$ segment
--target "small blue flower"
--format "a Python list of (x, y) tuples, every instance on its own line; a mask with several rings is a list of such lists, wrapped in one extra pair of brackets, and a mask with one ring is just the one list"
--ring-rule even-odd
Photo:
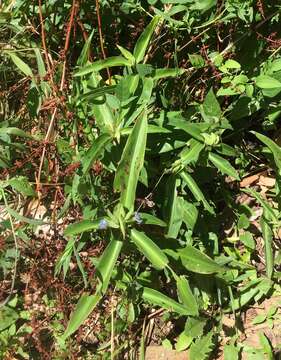
[(100, 220), (99, 225), (99, 227), (97, 227), (101, 230), (103, 230), (107, 229), (108, 225), (108, 223), (105, 219), (101, 219), (103, 220)]
[(143, 223), (143, 221), (140, 214), (137, 212), (135, 212), (134, 216), (134, 220), (135, 220), (138, 225), (139, 223), (139, 225)]

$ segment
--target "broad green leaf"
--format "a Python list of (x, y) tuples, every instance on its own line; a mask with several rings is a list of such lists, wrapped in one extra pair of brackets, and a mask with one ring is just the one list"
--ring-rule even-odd
[(146, 235), (142, 232), (140, 232), (132, 228), (131, 233), (131, 238), (141, 253), (143, 253), (145, 256), (151, 263), (155, 268), (160, 270), (165, 268), (169, 262), (167, 257), (163, 251)]
[(130, 61), (129, 62), (126, 58), (119, 56), (114, 56), (103, 60), (99, 60), (89, 65), (87, 65), (81, 69), (77, 71), (74, 75), (76, 77), (82, 76), (86, 75), (90, 73), (97, 72), (103, 69), (112, 67), (121, 66), (130, 66), (132, 65)]
[(101, 287), (100, 291), (104, 294), (106, 291), (115, 265), (123, 245), (123, 241), (112, 239), (108, 245), (107, 246), (99, 260), (98, 265), (97, 263), (96, 269), (98, 276), (101, 281)]
[(224, 359), (231, 360), (239, 360), (239, 353), (240, 351), (238, 347), (234, 345), (230, 344), (228, 345), (224, 345)]
[(257, 132), (252, 131), (253, 134), (262, 142), (266, 145), (271, 152), (273, 154), (276, 165), (278, 168), (281, 175), (281, 147), (278, 145), (272, 140), (266, 136)]
[(182, 263), (187, 270), (197, 273), (204, 274), (211, 274), (225, 271), (225, 269), (218, 265), (216, 262), (206, 255), (199, 250), (193, 247), (194, 246), (187, 245), (184, 249), (180, 250), (179, 249), (179, 254), (182, 261)]
[(203, 57), (201, 55), (197, 54), (188, 54), (188, 57), (190, 62), (192, 66), (199, 69), (200, 68), (204, 67), (205, 65), (205, 61)]
[(140, 115), (135, 124), (132, 132), (129, 136), (126, 143), (125, 147), (123, 151), (121, 159), (117, 169), (114, 181), (114, 186), (115, 190), (121, 193), (120, 201), (124, 207), (128, 209), (132, 209), (134, 205), (136, 190), (140, 172), (143, 166), (146, 145), (147, 131), (147, 116), (146, 111)]
[(203, 336), (202, 335), (204, 331), (204, 328), (206, 324), (206, 319), (197, 317), (188, 317), (185, 324), (185, 333), (193, 339), (197, 337)]
[(99, 294), (93, 295), (83, 294), (79, 300), (74, 311), (71, 315), (69, 322), (64, 334), (63, 335), (63, 339), (66, 339), (78, 329), (88, 317), (101, 299), (101, 295)]
[(240, 309), (239, 310), (251, 301), (259, 292), (259, 291), (258, 287), (251, 287), (253, 288), (249, 288), (247, 291), (241, 292), (237, 298), (236, 297), (232, 303), (231, 311)]
[(82, 166), (83, 166), (83, 170), (82, 170), (84, 175), (89, 171), (93, 163), (100, 155), (104, 150), (106, 146), (111, 140), (111, 136), (108, 134), (103, 134), (98, 137), (98, 138), (94, 140), (91, 146), (81, 160)]
[(176, 351), (180, 352), (183, 351), (189, 347), (192, 341), (192, 337), (189, 336), (185, 334), (184, 330), (179, 336), (177, 340), (177, 342), (175, 346)]
[(265, 215), (262, 216), (260, 221), (261, 225), (263, 238), (264, 242), (265, 262), (266, 264), (266, 274), (269, 279), (272, 277), (274, 266), (273, 244), (273, 234), (268, 220), (266, 217), (266, 212), (265, 210)]
[(8, 306), (5, 306), (0, 309), (0, 331), (4, 330), (16, 322), (19, 317), (18, 313), (15, 310)]
[(225, 63), (224, 66), (228, 69), (240, 69), (241, 67), (241, 65), (236, 61), (232, 59), (228, 59)]
[(232, 177), (237, 180), (239, 180), (239, 176), (237, 172), (232, 166), (229, 162), (229, 161), (225, 159), (219, 155), (211, 152), (209, 152), (209, 156), (208, 154), (209, 159), (214, 165), (214, 166), (224, 174), (228, 175)]
[(220, 105), (214, 93), (212, 87), (207, 94), (204, 100), (202, 107), (202, 114), (207, 121), (211, 118), (215, 117), (216, 118), (220, 118), (221, 116), (221, 110)]
[(22, 194), (26, 196), (31, 196), (35, 197), (36, 196), (36, 192), (35, 191), (28, 181), (29, 180), (25, 177), (21, 176), (19, 177), (15, 177), (7, 181), (7, 182), (14, 190), (18, 191)]
[(160, 292), (150, 288), (144, 287), (142, 296), (144, 300), (155, 305), (157, 305), (171, 311), (173, 311), (181, 315), (187, 315), (188, 311), (185, 307), (174, 300), (165, 295)]
[(191, 136), (199, 141), (204, 142), (204, 139), (200, 132), (202, 132), (200, 128), (197, 124), (191, 123), (189, 123), (186, 121), (181, 120), (177, 119), (170, 119), (169, 123), (177, 128), (184, 130), (186, 132)]
[(188, 280), (183, 276), (179, 276), (181, 277), (177, 277), (177, 286), (178, 296), (180, 300), (189, 312), (189, 315), (195, 316), (199, 315), (197, 302), (190, 288)]
[(255, 80), (257, 86), (262, 89), (268, 89), (281, 88), (281, 82), (274, 78), (270, 76), (266, 75), (259, 75)]
[(207, 201), (205, 197), (200, 189), (194, 180), (191, 176), (191, 175), (186, 172), (182, 171), (180, 174), (181, 177), (190, 190), (194, 196), (196, 200), (202, 202), (203, 205), (206, 210), (213, 214), (215, 212), (214, 211)]
[(157, 80), (168, 77), (174, 77), (179, 76), (183, 74), (185, 70), (184, 69), (176, 68), (175, 69), (171, 68), (166, 68), (160, 69), (160, 68), (155, 70), (155, 74), (153, 75), (153, 79), (156, 80)]
[(150, 23), (145, 29), (138, 39), (135, 46), (133, 54), (135, 59), (136, 59), (136, 63), (140, 63), (144, 58), (146, 51), (152, 35), (155, 29), (155, 28), (160, 20), (160, 16), (155, 16)]
[(85, 232), (95, 230), (99, 228), (99, 224), (101, 219), (93, 221), (89, 220), (83, 220), (79, 222), (72, 224), (71, 224), (65, 229), (64, 234), (65, 236), (76, 235)]
[(9, 55), (11, 59), (20, 71), (25, 75), (33, 78), (33, 74), (31, 68), (19, 57), (14, 53), (10, 52), (8, 52)]
[(161, 227), (165, 227), (168, 225), (164, 221), (150, 214), (146, 213), (144, 213), (140, 212), (139, 214), (141, 219), (142, 219), (144, 224), (160, 226)]
[(209, 355), (213, 348), (214, 344), (212, 340), (213, 336), (213, 332), (212, 331), (205, 335), (203, 336), (198, 339), (190, 346), (189, 355), (190, 360), (205, 360), (209, 359)]

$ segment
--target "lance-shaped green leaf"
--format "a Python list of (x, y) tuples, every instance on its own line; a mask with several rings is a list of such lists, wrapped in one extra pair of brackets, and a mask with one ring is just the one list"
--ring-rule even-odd
[(180, 184), (180, 179), (177, 179), (176, 176), (171, 176), (167, 182), (166, 189), (166, 201), (165, 205), (167, 222), (168, 223), (167, 234), (168, 237), (176, 238), (179, 232), (183, 219), (183, 211), (182, 203), (183, 199), (178, 196), (177, 192), (177, 188)]
[(161, 249), (146, 235), (142, 232), (140, 232), (132, 228), (131, 233), (131, 238), (141, 253), (143, 253), (145, 256), (151, 263), (155, 268), (160, 270), (164, 268), (165, 268), (168, 263), (169, 262), (167, 257)]
[(159, 16), (155, 16), (149, 24), (145, 29), (138, 39), (134, 49), (133, 55), (136, 60), (136, 63), (140, 63), (143, 60), (152, 35), (161, 17)]
[(162, 227), (166, 227), (167, 225), (164, 221), (150, 214), (146, 213), (139, 212), (141, 213), (139, 213), (141, 220), (142, 220), (144, 224), (154, 225)]
[(101, 285), (100, 290), (103, 295), (106, 291), (115, 265), (121, 250), (123, 243), (122, 241), (114, 239), (112, 239), (108, 245), (100, 258), (96, 268), (98, 276), (101, 281)]
[(192, 162), (196, 162), (202, 150), (203, 150), (205, 146), (206, 145), (194, 139), (191, 139), (189, 142), (189, 146), (185, 148), (181, 151), (179, 155), (180, 157), (180, 163), (185, 166)]
[(64, 234), (65, 236), (76, 235), (85, 232), (91, 231), (99, 228), (99, 224), (101, 220), (102, 219), (99, 219), (94, 221), (88, 220), (83, 220), (79, 222), (72, 224), (71, 224), (65, 229)]
[(266, 214), (267, 212), (265, 210), (265, 217), (264, 215), (262, 216), (260, 221), (262, 230), (262, 232), (264, 243), (265, 260), (266, 266), (266, 275), (270, 278), (272, 277), (274, 266), (274, 260), (272, 242), (273, 236), (271, 228), (268, 219), (266, 218)]
[(7, 127), (9, 128), (2, 127), (4, 128), (0, 128), (0, 135), (3, 134), (7, 135), (5, 134), (12, 135), (22, 137), (32, 138), (33, 137), (22, 130), (18, 128), (14, 127)]
[(15, 177), (7, 181), (7, 185), (8, 184), (13, 187), (12, 188), (26, 196), (36, 196), (36, 192), (35, 191), (28, 181), (29, 180), (25, 177), (21, 176), (17, 177)]
[(81, 160), (81, 161), (83, 168), (83, 174), (86, 174), (90, 169), (93, 163), (104, 150), (106, 145), (111, 141), (111, 136), (108, 134), (103, 134), (98, 137), (98, 138), (94, 140), (91, 146)]
[(83, 76), (93, 72), (97, 72), (103, 69), (112, 67), (121, 66), (132, 66), (131, 62), (125, 58), (120, 56), (114, 56), (103, 60), (99, 60), (91, 64), (86, 66), (79, 70), (73, 75), (77, 77), (82, 76)]
[(239, 176), (237, 172), (232, 166), (229, 162), (229, 161), (218, 155), (214, 153), (210, 152), (208, 156), (210, 161), (214, 164), (214, 166), (224, 174), (228, 175), (232, 177), (237, 180), (239, 180)]
[(79, 300), (74, 311), (71, 315), (69, 322), (64, 334), (63, 335), (63, 339), (66, 339), (78, 329), (88, 317), (91, 313), (100, 300), (102, 295), (98, 294), (93, 295), (83, 294)]
[(123, 206), (129, 210), (133, 208), (134, 205), (136, 189), (140, 172), (143, 166), (146, 145), (147, 133), (147, 115), (144, 111), (137, 120), (135, 124), (132, 132), (128, 138), (119, 164), (117, 169), (116, 174), (114, 181), (114, 186), (115, 190), (121, 192), (121, 196), (120, 200)]
[(87, 63), (90, 49), (91, 41), (95, 31), (95, 29), (93, 29), (90, 35), (86, 41), (84, 45), (77, 61), (77, 65), (80, 66), (82, 66), (86, 64)]
[(129, 61), (130, 61), (131, 64), (134, 64), (135, 63), (135, 59), (133, 55), (132, 53), (131, 55), (131, 52), (119, 45), (117, 45), (118, 48), (122, 55)]
[(199, 250), (192, 246), (188, 245), (184, 248), (185, 249), (179, 250), (179, 254), (182, 261), (182, 263), (187, 270), (197, 273), (204, 274), (211, 274), (224, 271), (226, 270), (220, 266), (213, 260), (208, 256), (203, 253)]
[(28, 76), (33, 77), (33, 74), (31, 68), (19, 57), (14, 53), (10, 52), (8, 52), (9, 55), (11, 59), (17, 67), (24, 75)]
[(253, 134), (262, 142), (266, 145), (273, 155), (276, 165), (281, 173), (281, 147), (279, 146), (272, 140), (266, 136), (256, 132), (252, 131)]
[(168, 77), (174, 77), (179, 76), (183, 74), (185, 70), (184, 69), (176, 68), (165, 68), (161, 69), (161, 68), (155, 70), (155, 74), (153, 75), (153, 79), (156, 80), (157, 80)]
[(180, 300), (189, 312), (189, 315), (195, 316), (199, 316), (198, 309), (198, 305), (196, 300), (190, 288), (188, 280), (183, 276), (179, 276), (181, 277), (177, 277), (176, 282), (177, 280), (177, 287), (178, 295)]
[(183, 171), (180, 174), (180, 175), (194, 196), (196, 200), (202, 202), (203, 205), (206, 210), (213, 214), (215, 212), (214, 211), (207, 201), (204, 195), (201, 190), (198, 186), (195, 181), (191, 176), (191, 175)]
[(187, 309), (181, 304), (180, 304), (174, 300), (163, 294), (162, 293), (150, 288), (144, 287), (143, 293), (142, 296), (144, 300), (155, 305), (157, 305), (162, 307), (168, 310), (173, 311), (181, 315), (188, 315), (188, 309)]
[(175, 118), (169, 120), (169, 123), (177, 128), (182, 130), (189, 134), (191, 136), (199, 141), (204, 142), (204, 138), (201, 134), (204, 129), (203, 127), (201, 128), (197, 125), (199, 124), (189, 123), (188, 122)]

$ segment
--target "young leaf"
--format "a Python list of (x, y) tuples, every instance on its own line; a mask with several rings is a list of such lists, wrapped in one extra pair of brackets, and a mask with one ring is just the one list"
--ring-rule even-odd
[(167, 257), (161, 249), (147, 236), (142, 232), (140, 232), (132, 228), (131, 233), (131, 238), (141, 253), (143, 253), (145, 256), (151, 263), (155, 268), (160, 270), (164, 268), (165, 268), (168, 263), (169, 262)]
[(94, 140), (91, 146), (81, 160), (82, 166), (83, 166), (83, 170), (82, 170), (84, 175), (89, 171), (93, 163), (104, 150), (106, 145), (111, 141), (111, 136), (108, 134), (103, 134), (98, 137), (98, 138)]
[(229, 161), (220, 156), (214, 153), (210, 152), (208, 156), (210, 161), (223, 173), (232, 177), (237, 180), (239, 180), (239, 176), (237, 172), (232, 166), (229, 162)]
[(185, 249), (179, 250), (179, 254), (182, 261), (183, 266), (188, 270), (196, 273), (205, 274), (211, 274), (224, 271), (226, 270), (220, 266), (213, 260), (209, 257), (197, 249), (192, 246), (188, 245), (184, 248)]
[(199, 315), (197, 302), (190, 288), (188, 280), (183, 276), (181, 276), (177, 278), (177, 289), (179, 298), (189, 312), (189, 315), (195, 316)]
[(179, 352), (183, 351), (189, 347), (192, 341), (192, 337), (189, 336), (185, 334), (184, 330), (179, 336), (175, 347), (177, 349), (175, 350)]
[(71, 315), (69, 322), (64, 334), (63, 335), (63, 339), (67, 338), (77, 330), (80, 326), (88, 317), (91, 313), (101, 298), (100, 294), (93, 295), (83, 294), (79, 300), (74, 311)]
[(64, 234), (65, 236), (76, 235), (85, 232), (91, 231), (99, 228), (99, 226), (101, 219), (99, 219), (94, 221), (88, 220), (83, 220), (79, 222), (71, 224), (65, 229)]
[(114, 267), (119, 255), (123, 245), (123, 242), (119, 240), (112, 239), (108, 245), (107, 246), (99, 260), (99, 261), (96, 267), (97, 272), (99, 277), (101, 281), (101, 287), (100, 291), (104, 294), (106, 292)]
[(263, 236), (264, 244), (265, 259), (266, 267), (266, 274), (269, 279), (271, 278), (273, 273), (274, 265), (273, 246), (272, 248), (273, 242), (273, 236), (272, 231), (267, 218), (266, 217), (266, 212), (265, 210), (265, 215), (262, 216), (260, 221), (261, 223), (262, 232)]
[(140, 63), (144, 58), (146, 51), (147, 48), (155, 28), (160, 20), (160, 16), (155, 16), (150, 23), (145, 29), (138, 39), (135, 46), (133, 54), (136, 60), (136, 63)]
[(144, 300), (155, 305), (161, 306), (162, 307), (168, 310), (173, 311), (181, 315), (186, 315), (188, 314), (188, 310), (182, 305), (178, 303), (174, 300), (163, 294), (162, 293), (150, 288), (144, 287), (143, 293), (142, 296)]
[(121, 66), (132, 66), (131, 62), (125, 58), (120, 56), (114, 56), (103, 60), (99, 60), (91, 64), (86, 66), (79, 70), (73, 76), (78, 77), (86, 75), (90, 73), (97, 72), (103, 69), (112, 67)]
[(114, 186), (115, 190), (121, 192), (121, 196), (120, 201), (124, 207), (128, 209), (132, 209), (134, 205), (137, 184), (140, 172), (143, 166), (146, 145), (147, 131), (147, 115), (145, 111), (137, 120), (135, 124), (132, 132), (129, 136), (126, 144), (119, 164), (116, 173), (114, 181)]
[(183, 214), (182, 199), (177, 196), (177, 188), (180, 184), (180, 181), (175, 176), (171, 176), (167, 182), (166, 189), (166, 199), (165, 203), (167, 223), (168, 223), (167, 236), (169, 237), (176, 238), (180, 229), (182, 222), (183, 218)]
[(200, 154), (203, 149), (204, 149), (205, 145), (205, 144), (198, 141), (194, 139), (191, 139), (189, 142), (189, 146), (185, 148), (181, 151), (179, 155), (181, 164), (185, 166), (189, 164), (190, 163), (194, 163), (197, 161)]
[(88, 60), (89, 52), (92, 38), (94, 34), (95, 30), (96, 29), (93, 29), (90, 35), (86, 41), (84, 45), (77, 61), (77, 65), (80, 66), (82, 66), (86, 64)]

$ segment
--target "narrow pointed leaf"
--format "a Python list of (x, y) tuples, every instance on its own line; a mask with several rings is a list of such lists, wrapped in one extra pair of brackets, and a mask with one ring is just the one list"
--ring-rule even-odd
[(155, 29), (155, 28), (160, 20), (160, 16), (155, 16), (150, 23), (145, 29), (138, 39), (136, 44), (134, 50), (133, 54), (136, 60), (136, 63), (140, 63), (143, 60), (152, 35)]
[(79, 76), (83, 76), (93, 72), (97, 72), (103, 69), (112, 67), (121, 66), (131, 66), (131, 62), (125, 58), (120, 56), (114, 56), (103, 60), (99, 60), (91, 64), (84, 67), (75, 73), (74, 76), (79, 77)]
[(134, 205), (137, 184), (140, 172), (143, 166), (145, 151), (147, 135), (147, 117), (146, 112), (143, 112), (136, 121), (132, 132), (129, 136), (122, 155), (119, 165), (117, 169), (116, 174), (114, 181), (114, 187), (116, 191), (121, 192), (121, 196), (120, 200), (124, 207), (128, 209), (132, 209)]
[(65, 236), (76, 235), (85, 232), (91, 231), (97, 229), (98, 229), (99, 225), (101, 219), (99, 219), (94, 221), (90, 220), (83, 220), (79, 222), (72, 224), (71, 224), (65, 229), (64, 234)]
[(63, 338), (65, 339), (75, 332), (83, 323), (88, 317), (91, 313), (100, 300), (102, 296), (98, 294), (94, 295), (83, 294), (79, 300), (74, 311), (71, 315), (69, 322), (64, 334), (63, 333)]
[(93, 163), (99, 156), (104, 150), (106, 145), (110, 142), (111, 138), (112, 137), (108, 134), (103, 134), (98, 137), (98, 138), (94, 140), (91, 146), (81, 160), (81, 161), (83, 168), (83, 174), (86, 174), (90, 169)]
[(20, 71), (25, 75), (31, 77), (33, 77), (33, 74), (31, 68), (19, 57), (14, 53), (8, 52), (8, 53), (11, 58), (11, 59)]
[(167, 257), (163, 251), (146, 235), (142, 232), (140, 232), (132, 228), (131, 233), (131, 238), (141, 253), (145, 255), (145, 256), (151, 263), (155, 268), (160, 270), (164, 268), (165, 268), (168, 263), (169, 262)]
[(197, 302), (190, 288), (188, 280), (183, 276), (181, 276), (177, 278), (177, 289), (179, 298), (183, 304), (189, 312), (189, 315), (196, 316), (198, 316), (198, 307)]
[(96, 267), (97, 272), (102, 284), (101, 287), (101, 291), (103, 294), (106, 292), (112, 273), (113, 270), (123, 245), (123, 242), (119, 240), (112, 239), (108, 245), (100, 258), (98, 263)]
[(204, 195), (201, 190), (198, 186), (195, 181), (191, 176), (191, 175), (186, 172), (181, 171), (180, 175), (194, 196), (196, 200), (202, 202), (203, 205), (206, 210), (213, 214), (215, 212), (214, 211), (207, 201)]
[(174, 300), (163, 294), (162, 293), (150, 288), (145, 287), (143, 291), (143, 299), (151, 304), (160, 306), (168, 310), (173, 311), (181, 315), (188, 315), (188, 311), (185, 307)]
[(265, 216), (261, 216), (261, 224), (262, 232), (264, 243), (265, 260), (266, 266), (266, 275), (270, 278), (272, 277), (274, 266), (273, 245), (273, 234), (270, 226), (268, 221)]
[(220, 266), (213, 260), (208, 256), (203, 253), (199, 250), (192, 246), (188, 245), (185, 248), (179, 251), (179, 254), (183, 264), (187, 270), (197, 273), (204, 274), (211, 274), (224, 271), (226, 270)]
[(209, 159), (214, 165), (214, 166), (224, 174), (228, 175), (236, 179), (237, 180), (239, 180), (239, 176), (237, 172), (232, 166), (229, 162), (229, 161), (218, 155), (211, 152), (209, 154)]

